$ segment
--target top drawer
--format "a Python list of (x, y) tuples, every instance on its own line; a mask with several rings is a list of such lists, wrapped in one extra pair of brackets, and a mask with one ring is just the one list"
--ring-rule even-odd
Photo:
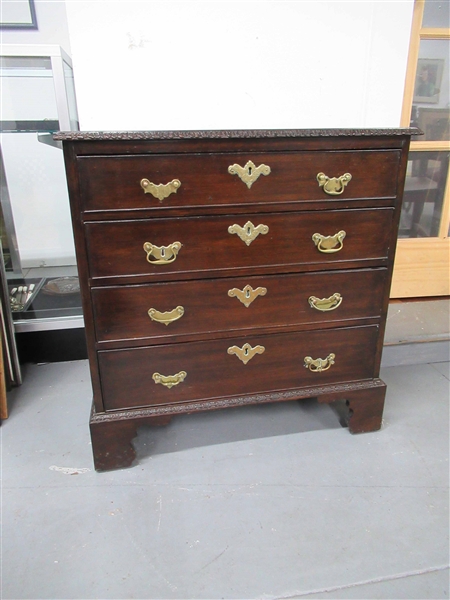
[(358, 199), (391, 199), (390, 206), (397, 194), (397, 175), (401, 152), (397, 150), (379, 151), (348, 151), (271, 153), (205, 154), (110, 156), (84, 156), (77, 158), (83, 210), (92, 211), (130, 210), (230, 206), (246, 206), (258, 204), (274, 204), (311, 201), (316, 202)]

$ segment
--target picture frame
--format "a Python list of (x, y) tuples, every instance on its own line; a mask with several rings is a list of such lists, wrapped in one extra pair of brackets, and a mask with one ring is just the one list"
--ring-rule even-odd
[(444, 59), (426, 58), (419, 58), (418, 63), (415, 82), (413, 103), (438, 104), (444, 67)]
[(1, 0), (2, 5), (0, 25), (0, 29), (5, 30), (12, 30), (23, 29), (34, 30), (38, 29), (34, 0)]

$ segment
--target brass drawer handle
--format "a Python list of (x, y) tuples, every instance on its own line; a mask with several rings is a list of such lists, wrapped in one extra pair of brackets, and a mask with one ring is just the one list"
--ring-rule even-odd
[(334, 253), (340, 251), (343, 247), (343, 241), (346, 236), (346, 232), (342, 230), (336, 234), (332, 236), (324, 236), (316, 232), (312, 237), (313, 242), (317, 247), (320, 252), (327, 253)]
[(231, 355), (233, 354), (237, 356), (245, 365), (257, 354), (261, 354), (265, 352), (265, 347), (260, 345), (253, 347), (249, 344), (245, 343), (241, 349), (237, 346), (233, 346), (228, 348), (227, 353)]
[(228, 297), (236, 297), (247, 309), (253, 301), (259, 296), (264, 296), (267, 292), (267, 288), (263, 287), (258, 287), (254, 290), (251, 285), (246, 285), (241, 291), (237, 288), (230, 289), (228, 292)]
[(271, 170), (269, 166), (262, 164), (257, 167), (251, 160), (246, 163), (244, 167), (237, 164), (230, 165), (228, 168), (228, 172), (232, 175), (236, 175), (246, 184), (248, 188), (251, 188), (252, 184), (259, 178), (261, 174), (266, 176), (270, 174)]
[(339, 195), (343, 193), (344, 189), (351, 180), (353, 176), (349, 173), (346, 173), (342, 176), (330, 178), (321, 172), (317, 174), (317, 179), (319, 186), (323, 188), (326, 193), (330, 195)]
[(317, 310), (322, 312), (331, 311), (337, 309), (341, 305), (343, 298), (338, 292), (328, 298), (324, 298), (320, 299), (314, 296), (309, 297), (308, 301), (311, 307)]
[(187, 375), (186, 371), (181, 371), (174, 375), (165, 376), (160, 374), (156, 372), (152, 375), (152, 377), (156, 384), (161, 384), (170, 389), (174, 386), (178, 385), (179, 383), (183, 382)]
[(231, 234), (237, 234), (240, 239), (248, 246), (260, 235), (265, 235), (269, 232), (269, 227), (263, 224), (256, 226), (251, 222), (247, 221), (243, 227), (236, 224), (228, 227), (228, 232)]
[(163, 246), (159, 247), (154, 245), (149, 242), (145, 242), (143, 246), (146, 256), (147, 261), (152, 264), (167, 264), (175, 261), (178, 253), (181, 248), (181, 243), (177, 241), (167, 246)]
[(161, 312), (153, 308), (149, 308), (148, 313), (149, 317), (154, 321), (164, 324), (167, 326), (171, 323), (181, 318), (184, 314), (184, 307), (179, 306), (172, 310), (173, 311)]
[(331, 353), (324, 359), (319, 358), (317, 359), (312, 359), (312, 357), (308, 356), (304, 358), (304, 366), (313, 372), (320, 372), (328, 370), (335, 362), (335, 354)]
[(144, 178), (140, 182), (140, 184), (145, 193), (150, 193), (161, 202), (170, 195), (177, 192), (178, 188), (181, 186), (181, 182), (177, 179), (175, 179), (170, 182), (166, 184), (155, 184)]

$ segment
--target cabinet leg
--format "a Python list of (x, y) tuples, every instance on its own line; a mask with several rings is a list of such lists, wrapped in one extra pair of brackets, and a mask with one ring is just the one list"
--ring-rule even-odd
[(349, 410), (348, 419), (348, 425), (350, 433), (360, 433), (376, 431), (381, 428), (386, 389), (386, 385), (384, 384), (378, 387), (372, 388), (350, 393), (346, 397), (346, 404)]
[(318, 396), (318, 401), (329, 403), (337, 413), (342, 426), (348, 426), (350, 433), (360, 433), (376, 431), (381, 428), (385, 396), (386, 392), (386, 385), (382, 380), (378, 379), (376, 385), (372, 387), (361, 387), (361, 389), (347, 390), (339, 393), (325, 394)]
[(148, 417), (143, 419), (128, 419), (120, 420), (116, 415), (109, 419), (105, 419), (103, 415), (96, 415), (95, 410), (92, 414), (90, 422), (90, 429), (95, 470), (101, 471), (125, 468), (131, 466), (136, 457), (136, 453), (131, 441), (137, 436), (137, 428), (143, 425), (158, 426), (163, 426), (168, 425), (173, 415), (164, 415)]
[(136, 455), (132, 442), (137, 433), (137, 429), (136, 422), (132, 421), (93, 422), (91, 419), (90, 428), (93, 454), (95, 469), (101, 471), (130, 467), (135, 459)]

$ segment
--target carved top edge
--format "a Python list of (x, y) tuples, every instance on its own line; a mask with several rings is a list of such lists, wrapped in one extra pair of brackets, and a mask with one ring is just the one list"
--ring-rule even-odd
[(71, 141), (109, 141), (126, 140), (130, 141), (149, 140), (214, 139), (243, 139), (266, 138), (298, 138), (321, 137), (356, 137), (422, 135), (421, 129), (415, 128), (386, 128), (384, 129), (282, 129), (260, 130), (201, 130), (195, 131), (189, 130), (171, 131), (84, 131), (56, 132), (53, 136), (54, 140)]

